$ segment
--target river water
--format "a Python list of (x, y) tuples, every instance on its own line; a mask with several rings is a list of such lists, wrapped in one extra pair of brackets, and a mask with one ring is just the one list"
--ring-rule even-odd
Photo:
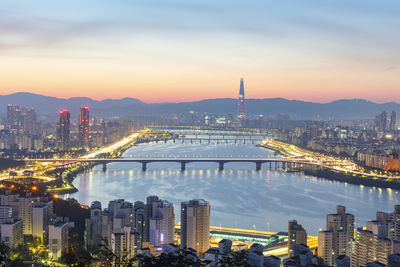
[[(208, 200), (211, 206), (211, 224), (217, 226), (276, 231), (287, 231), (287, 220), (295, 219), (302, 224), (310, 235), (316, 235), (319, 229), (325, 229), (325, 217), (327, 213), (335, 213), (335, 205), (345, 205), (348, 211), (356, 216), (356, 227), (364, 226), (366, 221), (375, 218), (376, 210), (393, 211), (393, 205), (400, 203), (398, 191), (389, 189), (373, 188), (332, 181), (296, 173), (270, 170), (269, 164), (263, 164), (261, 171), (255, 171), (255, 163), (225, 163), (225, 170), (219, 172), (217, 163), (186, 163), (186, 171), (181, 172), (179, 163), (154, 163), (147, 164), (147, 171), (143, 172), (139, 163), (111, 163), (107, 165), (107, 171), (103, 172), (101, 164), (88, 172), (79, 174), (73, 183), (79, 192), (68, 195), (77, 199), (80, 203), (88, 205), (95, 200), (101, 201), (104, 209), (110, 200), (120, 198), (133, 202), (139, 200), (145, 201), (148, 195), (156, 195), (174, 204), (176, 221), (180, 221), (180, 202), (195, 198), (202, 198)], [(210, 144), (198, 141), (191, 143), (187, 141), (183, 144), (179, 142), (168, 141), (155, 143), (141, 144), (131, 148), (122, 155), (127, 158), (158, 157), (247, 157), (251, 158), (278, 157), (274, 152), (264, 148), (257, 147), (250, 142), (225, 143), (212, 141)]]

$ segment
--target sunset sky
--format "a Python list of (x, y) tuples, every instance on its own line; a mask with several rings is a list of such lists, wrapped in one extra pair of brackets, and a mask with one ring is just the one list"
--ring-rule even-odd
[(396, 0), (242, 0), (141, 0), (70, 0), (66, 1), (44, 0), (0, 0), (0, 95), (18, 92), (30, 92), (60, 97), (87, 96), (96, 99), (134, 97), (147, 102), (172, 102), (189, 101), (210, 98), (237, 97), (240, 77), (245, 77), (246, 98), (269, 98), (276, 97), (323, 102), (344, 98), (362, 98), (378, 102), (400, 101), (400, 1)]

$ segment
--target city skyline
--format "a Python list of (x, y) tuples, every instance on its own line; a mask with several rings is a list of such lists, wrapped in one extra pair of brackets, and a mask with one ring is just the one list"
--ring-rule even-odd
[(2, 0), (0, 8), (0, 266), (34, 265), (41, 266), (146, 266), (357, 267), (400, 267), (400, 97), (399, 93), (400, 75), (400, 1), (338, 0), (334, 1), (286, 0), (213, 1), (209, 0), (85, 0), (56, 1), (44, 0)]
[(0, 22), (2, 33), (0, 64), (4, 74), (0, 90), (3, 95), (23, 91), (60, 97), (87, 96), (97, 99), (135, 97), (147, 102), (177, 102), (226, 97), (236, 98), (235, 90), (239, 77), (246, 77), (247, 98), (268, 98), (279, 97), (318, 102), (328, 102), (336, 99), (361, 98), (378, 102), (396, 101), (399, 80), (398, 57), (396, 51), (399, 41), (397, 29), (400, 22), (397, 16), (400, 5), (392, 0), (383, 5), (373, 1), (337, 1), (333, 3), (323, 3), (303, 1), (289, 2), (263, 2), (255, 1), (243, 3), (195, 1), (189, 3), (181, 1), (159, 2), (118, 2), (108, 3), (104, 1), (66, 2), (35, 1), (34, 5), (28, 1), (4, 1), (2, 5)]

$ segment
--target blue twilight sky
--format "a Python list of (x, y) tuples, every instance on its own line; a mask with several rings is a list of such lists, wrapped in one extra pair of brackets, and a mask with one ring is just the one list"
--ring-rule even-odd
[(342, 0), (281, 0), (247, 1), (225, 0), (180, 1), (88, 0), (51, 1), (47, 0), (0, 0), (0, 94), (26, 91), (63, 97), (76, 96), (88, 96), (99, 99), (105, 98), (136, 97), (149, 102), (170, 101), (181, 101), (220, 97), (236, 97), (240, 77), (245, 77), (247, 97), (260, 98), (278, 97), (325, 102), (340, 98), (364, 98), (380, 102), (387, 101), (399, 102), (400, 66), (400, 1)]

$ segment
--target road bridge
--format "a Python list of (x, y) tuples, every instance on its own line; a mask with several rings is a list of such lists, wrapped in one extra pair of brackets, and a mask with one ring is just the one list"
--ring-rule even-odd
[(141, 163), (143, 172), (147, 170), (147, 164), (154, 162), (173, 162), (180, 163), (182, 171), (186, 170), (186, 164), (196, 162), (213, 162), (217, 163), (220, 171), (224, 170), (224, 164), (235, 162), (243, 162), (254, 163), (257, 171), (261, 170), (262, 163), (270, 163), (270, 168), (272, 168), (272, 162), (275, 168), (291, 168), (302, 167), (305, 165), (323, 167), (320, 163), (299, 158), (293, 157), (288, 157), (286, 158), (114, 158), (110, 159), (102, 158), (81, 158), (39, 159), (23, 159), (27, 162), (42, 162), (66, 164), (73, 164), (81, 162), (86, 162), (99, 164), (103, 164), (103, 170), (106, 170), (106, 164), (114, 162), (132, 162)]
[[(236, 138), (228, 137), (222, 136), (224, 137), (211, 137), (205, 138), (197, 136), (189, 137), (191, 136), (182, 135), (177, 136), (177, 137), (172, 139), (173, 143), (179, 142), (183, 143), (187, 142), (194, 143), (192, 142), (207, 143), (218, 143), (216, 144), (223, 143), (228, 144), (229, 142), (237, 144), (237, 143), (241, 143), (246, 144), (246, 143), (251, 144), (257, 144), (263, 140), (265, 139), (261, 138), (245, 138), (237, 136)], [(169, 140), (165, 140), (165, 142), (167, 141)]]

